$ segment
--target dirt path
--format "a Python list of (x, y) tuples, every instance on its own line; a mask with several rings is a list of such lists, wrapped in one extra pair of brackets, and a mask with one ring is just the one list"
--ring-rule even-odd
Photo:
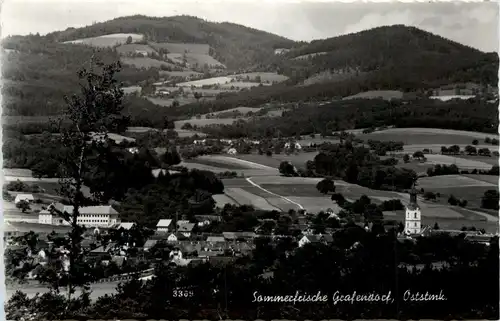
[(304, 207), (300, 204), (289, 199), (285, 197), (272, 192), (268, 190), (253, 182), (250, 177), (245, 179), (252, 185), (272, 195), (282, 199), (299, 207), (300, 209), (304, 210)]

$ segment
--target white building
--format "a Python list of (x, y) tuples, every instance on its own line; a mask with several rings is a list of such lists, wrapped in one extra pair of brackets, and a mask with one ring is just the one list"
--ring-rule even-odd
[(173, 233), (171, 234), (167, 237), (167, 241), (170, 242), (177, 242), (178, 239), (177, 236)]
[(157, 232), (164, 233), (169, 231), (169, 228), (172, 221), (172, 219), (160, 219), (158, 223), (157, 224), (156, 228)]
[(34, 198), (32, 194), (17, 194), (15, 198), (15, 204), (17, 204), (22, 201), (26, 201), (26, 202), (30, 203), (34, 202)]
[(47, 210), (43, 210), (39, 212), (38, 218), (38, 222), (39, 224), (58, 225), (68, 225), (64, 223), (65, 221), (63, 218), (57, 215), (53, 215), (52, 213)]
[[(81, 207), (79, 210), (79, 215), (77, 219), (77, 224), (89, 227), (110, 227), (119, 223), (120, 223), (119, 214), (111, 205), (107, 205), (105, 206), (95, 206)], [(39, 223), (43, 224), (62, 225), (70, 225), (70, 223), (62, 218), (59, 214), (62, 213), (66, 213), (72, 216), (73, 206), (67, 206), (57, 203), (59, 204), (51, 204), (48, 209), (48, 211), (41, 211), (39, 214)]]
[(298, 242), (298, 246), (301, 247), (309, 243), (314, 243), (319, 241), (320, 237), (319, 235), (304, 235)]
[(236, 149), (234, 148), (230, 148), (227, 152), (227, 154), (232, 155), (236, 155), (237, 153)]
[(284, 147), (285, 149), (289, 149), (294, 148), (296, 150), (300, 150), (302, 148), (300, 144), (298, 142), (292, 143), (294, 142), (290, 143), (292, 142), (288, 142), (286, 143), (285, 143)]
[(421, 211), (419, 206), (417, 203), (417, 193), (414, 187), (413, 187), (410, 193), (410, 203), (406, 206), (405, 223), (405, 234), (421, 234)]
[(135, 154), (139, 153), (139, 149), (136, 147), (130, 147), (132, 148), (127, 148), (127, 151), (130, 153)]

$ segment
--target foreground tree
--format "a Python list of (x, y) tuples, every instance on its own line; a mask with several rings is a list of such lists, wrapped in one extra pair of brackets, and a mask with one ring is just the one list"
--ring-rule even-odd
[(82, 68), (78, 73), (81, 92), (65, 98), (67, 105), (63, 118), (69, 119), (69, 126), (62, 126), (62, 117), (57, 124), (60, 134), (60, 152), (57, 156), (60, 162), (59, 171), (60, 193), (69, 203), (72, 207), (71, 213), (66, 213), (55, 207), (50, 208), (70, 223), (71, 229), (68, 240), (60, 244), (59, 251), (62, 263), (57, 264), (58, 272), (45, 279), (46, 282), (50, 282), (57, 294), (60, 286), (66, 286), (68, 305), (77, 287), (81, 287), (84, 295), (88, 295), (88, 284), (92, 276), (84, 259), (84, 252), (81, 246), (82, 236), (84, 228), (77, 223), (81, 207), (89, 205), (95, 199), (101, 199), (102, 189), (94, 188), (92, 199), (84, 196), (82, 189), (84, 178), (101, 165), (106, 163), (106, 157), (111, 147), (108, 137), (108, 133), (126, 125), (128, 120), (120, 114), (123, 108), (122, 102), (123, 92), (115, 79), (115, 75), (120, 69), (120, 62), (106, 65), (94, 56), (91, 59), (89, 68)]

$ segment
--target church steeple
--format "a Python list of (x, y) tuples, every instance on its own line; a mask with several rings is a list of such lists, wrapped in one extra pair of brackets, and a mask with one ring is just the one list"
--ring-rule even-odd
[(413, 186), (410, 192), (410, 204), (417, 205), (417, 192), (415, 188), (415, 186)]
[(416, 180), (413, 181), (412, 187), (410, 191), (410, 204), (415, 205), (416, 207), (417, 203), (417, 195), (416, 184)]

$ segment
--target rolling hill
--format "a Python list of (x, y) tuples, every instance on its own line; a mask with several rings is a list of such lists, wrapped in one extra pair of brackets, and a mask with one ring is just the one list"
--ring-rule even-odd
[[(69, 28), (64, 31), (48, 34), (47, 38), (53, 41), (62, 42), (84, 38), (88, 38), (117, 33), (136, 33), (144, 35), (145, 41), (150, 42), (155, 49), (162, 46), (157, 43), (171, 43), (165, 48), (176, 54), (176, 43), (199, 44), (193, 54), (209, 54), (216, 59), (231, 69), (246, 68), (264, 62), (274, 55), (274, 48), (292, 47), (295, 43), (294, 41), (266, 32), (231, 23), (216, 23), (189, 16), (179, 16), (156, 18), (137, 15), (135, 16), (123, 17), (81, 28)], [(208, 53), (203, 45), (209, 45)]]
[[(6, 53), (2, 55), (4, 84), (3, 89), (3, 115), (43, 116), (60, 113), (63, 105), (63, 95), (77, 90), (76, 72), (96, 51), (107, 62), (120, 59), (131, 62), (117, 75), (125, 86), (136, 86), (148, 81), (157, 81), (162, 73), (174, 72), (181, 73), (191, 72), (187, 68), (176, 70), (160, 70), (173, 66), (149, 57), (125, 56), (139, 51), (178, 56), (186, 49), (193, 56), (208, 57), (224, 64), (230, 71), (261, 72), (277, 71), (290, 79), (284, 83), (258, 87), (235, 93), (229, 93), (209, 102), (198, 102), (175, 108), (160, 108), (151, 104), (145, 99), (131, 99), (126, 109), (141, 117), (139, 123), (145, 126), (163, 117), (180, 118), (243, 106), (254, 107), (274, 101), (287, 102), (336, 99), (372, 90), (390, 90), (421, 93), (435, 87), (456, 82), (497, 83), (498, 58), (496, 54), (485, 53), (413, 27), (397, 25), (377, 28), (353, 34), (305, 43), (298, 43), (276, 35), (231, 23), (215, 23), (188, 16), (157, 18), (141, 16), (128, 16), (77, 29), (72, 28), (42, 36), (36, 35), (8, 37), (1, 42)], [(126, 34), (143, 35), (134, 38), (131, 44), (123, 44), (123, 38), (113, 47), (96, 48), (91, 46), (95, 38), (102, 45), (106, 35), (122, 35)], [(274, 55), (274, 48), (290, 48), (289, 52), (283, 55)], [(88, 45), (70, 43), (77, 41)], [(117, 40), (109, 36), (108, 41)]]
[(393, 83), (402, 83), (410, 81), (420, 82), (430, 85), (440, 81), (459, 82), (484, 82), (496, 86), (498, 79), (498, 57), (496, 53), (486, 54), (478, 50), (444, 38), (417, 28), (400, 25), (395, 25), (375, 28), (360, 32), (322, 40), (315, 40), (308, 44), (293, 49), (285, 55), (296, 63), (290, 66), (307, 70), (304, 76), (308, 77), (325, 70), (355, 73), (368, 73), (375, 74)]

